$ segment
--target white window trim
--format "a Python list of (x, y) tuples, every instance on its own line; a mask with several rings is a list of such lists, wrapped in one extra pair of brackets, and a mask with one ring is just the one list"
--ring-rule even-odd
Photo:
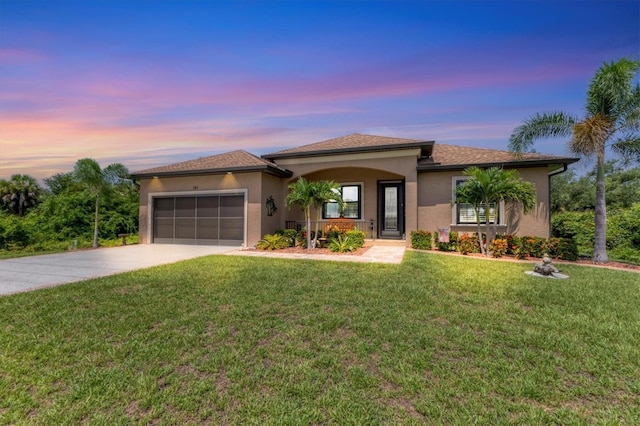
[[(346, 186), (352, 186), (359, 185), (360, 187), (360, 195), (359, 210), (360, 208), (359, 215), (360, 219), (354, 219), (357, 220), (364, 220), (364, 200), (365, 196), (364, 195), (365, 189), (364, 182), (337, 182), (341, 187)], [(325, 218), (327, 219), (323, 218), (320, 220), (332, 220), (327, 218)]]
[[(470, 227), (472, 226), (477, 227), (477, 223), (458, 223), (457, 218), (457, 203), (455, 194), (456, 186), (456, 182), (462, 180), (468, 180), (471, 178), (468, 176), (453, 176), (452, 178), (451, 195), (452, 193), (451, 212), (451, 226), (463, 227), (467, 226)], [(498, 221), (497, 226), (503, 226), (506, 224), (505, 219), (505, 204), (503, 200), (498, 203)]]

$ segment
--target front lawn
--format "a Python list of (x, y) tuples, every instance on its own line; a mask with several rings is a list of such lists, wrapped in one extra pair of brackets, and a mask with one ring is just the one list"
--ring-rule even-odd
[(0, 298), (0, 423), (5, 424), (467, 424), (640, 424), (640, 274), (565, 264), (560, 267), (571, 279), (553, 280), (524, 275), (533, 265), (408, 251), (403, 265), (381, 265), (226, 256), (212, 256), (125, 274)]

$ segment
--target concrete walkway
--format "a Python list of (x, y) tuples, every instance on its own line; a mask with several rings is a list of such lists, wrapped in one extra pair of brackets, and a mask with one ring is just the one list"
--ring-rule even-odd
[(242, 250), (225, 254), (233, 255), (280, 258), (322, 260), (329, 261), (375, 263), (400, 264), (402, 261), (406, 247), (403, 244), (387, 245), (375, 244), (360, 256), (350, 255), (338, 255), (303, 253), (284, 253), (276, 251), (246, 250)]
[(99, 277), (155, 266), (208, 255), (239, 251), (239, 247), (214, 246), (168, 245), (162, 244), (151, 245), (132, 245), (92, 250), (84, 250), (46, 255), (42, 255), (0, 260), (0, 295), (10, 294)]
[(374, 242), (372, 247), (360, 256), (342, 255), (283, 253), (253, 250), (242, 250), (238, 247), (216, 246), (168, 245), (167, 244), (133, 245), (92, 250), (84, 250), (46, 255), (42, 255), (0, 260), (0, 295), (4, 295), (22, 292), (140, 269), (198, 257), (217, 254), (300, 259), (327, 260), (345, 262), (386, 263), (398, 264), (402, 262), (405, 250), (404, 244), (380, 242)]

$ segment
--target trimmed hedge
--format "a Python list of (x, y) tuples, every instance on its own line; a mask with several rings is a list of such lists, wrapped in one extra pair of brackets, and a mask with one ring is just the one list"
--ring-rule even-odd
[(425, 250), (431, 250), (432, 246), (433, 236), (431, 232), (422, 230), (411, 231), (411, 244), (412, 248), (416, 249)]

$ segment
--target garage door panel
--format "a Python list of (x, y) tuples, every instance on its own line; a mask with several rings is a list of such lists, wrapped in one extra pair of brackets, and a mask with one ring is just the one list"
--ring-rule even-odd
[(243, 239), (244, 224), (242, 219), (230, 219), (220, 218), (220, 239), (229, 240), (239, 240)]
[(236, 194), (228, 195), (222, 195), (159, 197), (154, 199), (154, 207), (153, 242), (160, 243), (190, 244), (207, 245), (240, 245), (244, 242), (245, 222), (245, 196)]
[(156, 238), (173, 238), (174, 226), (174, 222), (173, 218), (168, 219), (166, 218), (160, 218), (156, 219), (155, 230)]
[(175, 207), (175, 217), (195, 217), (196, 207), (196, 197), (180, 197), (176, 198)]
[(176, 239), (195, 239), (196, 237), (195, 219), (186, 218), (176, 218), (175, 223), (175, 235)]
[(197, 239), (200, 240), (218, 240), (218, 233), (219, 219), (204, 218), (206, 219), (197, 219)]
[(226, 197), (220, 197), (220, 217), (244, 217), (244, 196), (228, 196)]
[(202, 217), (217, 218), (219, 214), (219, 197), (207, 197), (203, 198), (198, 198), (197, 201), (198, 217)]

